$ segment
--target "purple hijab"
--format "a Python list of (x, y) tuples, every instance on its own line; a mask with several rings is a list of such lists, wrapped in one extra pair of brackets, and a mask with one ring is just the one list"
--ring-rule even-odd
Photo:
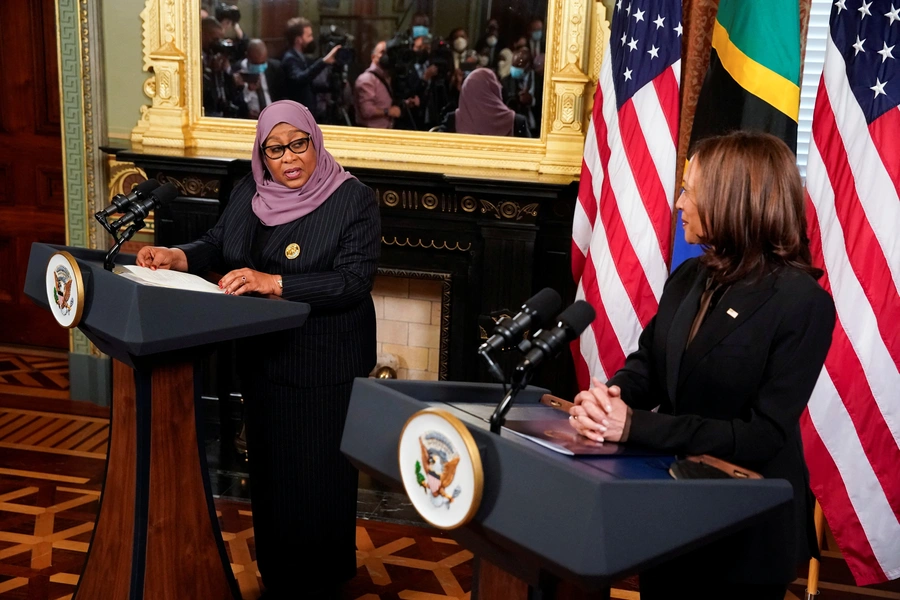
[[(322, 132), (308, 109), (301, 104), (287, 99), (271, 103), (261, 111), (257, 125), (255, 143), (251, 159), (252, 171), (257, 190), (252, 200), (252, 210), (264, 225), (271, 226), (284, 224), (305, 216), (323, 204), (343, 182), (356, 178), (344, 170), (324, 147)], [(312, 146), (306, 150), (317, 152), (317, 164), (308, 181), (299, 189), (291, 189), (265, 176), (266, 169), (260, 148), (274, 127), (283, 121), (309, 134)]]
[(504, 136), (509, 136), (513, 134), (515, 111), (507, 107), (502, 100), (501, 86), (495, 74), (490, 69), (481, 67), (474, 70), (466, 77), (461, 88), (458, 108), (455, 113), (456, 117), (455, 129), (459, 133)]

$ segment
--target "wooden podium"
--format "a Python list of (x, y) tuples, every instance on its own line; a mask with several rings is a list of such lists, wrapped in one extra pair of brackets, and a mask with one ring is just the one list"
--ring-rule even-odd
[[(488, 419), (504, 393), (499, 384), (356, 379), (340, 449), (362, 471), (400, 491), (404, 491), (398, 458), (398, 442), (407, 419), (426, 407), (439, 407), (460, 419), (474, 438), (483, 464), (483, 491), (479, 508), (470, 522), (446, 533), (475, 554), (479, 564), (472, 600), (525, 600), (538, 594), (541, 600), (609, 597), (610, 583), (748, 526), (791, 502), (793, 492), (789, 482), (778, 479), (743, 480), (721, 479), (673, 480), (667, 470), (675, 457), (618, 447), (612, 456), (576, 457), (561, 454), (507, 431), (490, 433)], [(539, 403), (546, 390), (529, 387), (520, 393), (506, 420), (568, 419), (565, 413)]]
[(170, 289), (139, 284), (103, 269), (105, 252), (35, 243), (30, 254), (25, 291), (32, 300), (49, 310), (47, 274), (48, 259), (59, 251), (71, 253), (80, 268), (84, 292), (83, 310), (78, 328), (102, 351), (114, 358), (110, 439), (107, 466), (98, 515), (86, 561), (74, 595), (75, 600), (148, 600), (185, 598), (236, 600), (241, 597), (221, 536), (210, 487), (194, 377), (194, 360), (215, 343), (301, 326), (309, 312), (308, 304), (266, 299)]

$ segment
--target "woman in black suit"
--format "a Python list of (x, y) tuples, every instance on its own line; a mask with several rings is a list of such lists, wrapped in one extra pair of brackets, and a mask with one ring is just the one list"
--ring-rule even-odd
[(793, 154), (781, 140), (768, 134), (741, 132), (700, 142), (689, 166), (683, 191), (675, 207), (682, 210), (686, 241), (704, 245), (704, 254), (681, 265), (667, 280), (657, 313), (641, 334), (638, 350), (629, 355), (624, 366), (605, 385), (595, 379), (592, 388), (577, 395), (569, 420), (578, 432), (594, 440), (639, 444), (680, 455), (709, 454), (761, 473), (764, 477), (788, 479), (795, 491), (792, 505), (764, 522), (639, 574), (642, 600), (672, 597), (782, 599), (800, 564), (818, 551), (812, 517), (814, 504), (804, 460), (799, 423), (830, 347), (836, 312), (831, 297), (816, 281), (822, 273), (811, 265), (801, 183)]
[(380, 250), (380, 219), (374, 192), (343, 169), (323, 146), (323, 135), (308, 109), (292, 100), (270, 104), (260, 113), (250, 175), (238, 182), (217, 225), (194, 243), (174, 248), (144, 247), (136, 257), (139, 265), (200, 273), (210, 271), (225, 273), (218, 285), (228, 294), (270, 294), (312, 306), (304, 326), (240, 341), (238, 349), (242, 391), (246, 399), (247, 440), (257, 564), (266, 590), (265, 599), (302, 597), (327, 598), (356, 573), (355, 536), (357, 473), (339, 449), (353, 378), (367, 376), (376, 362), (375, 313), (370, 294)]

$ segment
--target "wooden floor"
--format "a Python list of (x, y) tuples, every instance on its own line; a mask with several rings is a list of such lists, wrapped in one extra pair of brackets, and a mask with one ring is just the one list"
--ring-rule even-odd
[[(14, 348), (0, 348), (0, 600), (64, 600), (72, 597), (88, 549), (102, 487), (109, 427), (108, 410), (86, 403), (69, 401), (65, 354)], [(345, 588), (343, 598), (363, 600), (433, 600), (470, 597), (473, 565), (472, 554), (438, 531), (401, 522), (360, 518), (357, 527), (357, 575)], [(215, 500), (223, 539), (244, 600), (256, 600), (262, 588), (256, 568), (250, 505), (245, 499), (223, 496)], [(838, 551), (825, 550), (819, 596), (821, 600), (900, 599), (900, 581), (866, 588), (857, 588)], [(637, 577), (616, 583), (611, 597), (638, 600)], [(806, 580), (801, 577), (792, 585), (787, 598), (804, 598)], [(304, 582), (297, 581), (298, 599), (303, 597)]]

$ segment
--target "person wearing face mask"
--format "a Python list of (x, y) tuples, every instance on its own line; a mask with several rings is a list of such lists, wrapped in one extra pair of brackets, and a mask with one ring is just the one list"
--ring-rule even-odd
[(226, 294), (268, 296), (309, 304), (311, 310), (303, 326), (238, 340), (236, 363), (245, 404), (253, 524), (257, 564), (266, 591), (259, 600), (329, 599), (339, 597), (341, 583), (352, 579), (357, 570), (355, 538), (358, 472), (339, 450), (354, 378), (367, 376), (376, 364), (376, 319), (371, 293), (380, 253), (382, 231), (375, 192), (343, 169), (324, 146), (322, 131), (307, 108), (287, 99), (267, 106), (259, 116), (251, 160), (252, 172), (236, 183), (218, 223), (195, 242), (171, 248), (146, 246), (137, 253), (137, 264), (154, 269), (224, 273), (218, 285)]
[(536, 118), (534, 109), (536, 105), (535, 88), (535, 74), (531, 67), (532, 63), (531, 53), (526, 46), (515, 51), (512, 58), (509, 75), (501, 80), (504, 102), (518, 114), (524, 117), (530, 132), (534, 137), (538, 129), (539, 122)]
[(284, 74), (280, 61), (268, 58), (268, 52), (265, 43), (260, 39), (253, 39), (248, 42), (247, 51), (247, 57), (241, 61), (239, 75), (244, 84), (242, 93), (245, 110), (244, 117), (253, 119), (257, 118), (261, 110), (273, 102), (284, 99)]
[(414, 40), (414, 44), (417, 40), (421, 39), (423, 43), (429, 43), (431, 39), (430, 26), (430, 18), (426, 13), (420, 12), (416, 12), (411, 19), (410, 32), (410, 37)]
[(470, 70), (477, 65), (477, 52), (473, 49), (469, 48), (468, 41), (468, 35), (464, 28), (458, 28), (453, 30), (448, 38), (453, 55), (454, 69), (466, 69)]
[(536, 73), (542, 76), (544, 63), (545, 47), (543, 20), (539, 18), (535, 18), (530, 22), (527, 40), (528, 47), (531, 52), (533, 68)]
[(476, 49), (479, 55), (479, 66), (486, 67), (496, 70), (500, 52), (503, 47), (499, 34), (499, 22), (495, 19), (489, 19), (484, 33), (476, 45)]

